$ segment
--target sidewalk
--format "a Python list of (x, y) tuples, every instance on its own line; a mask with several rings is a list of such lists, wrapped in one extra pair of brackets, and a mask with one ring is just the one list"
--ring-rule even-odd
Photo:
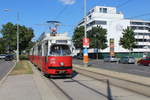
[(42, 77), (39, 72), (37, 72), (35, 68), (32, 68), (34, 73), (32, 74), (15, 75), (8, 75), (8, 76), (4, 81), (4, 83), (3, 81), (1, 85), (0, 83), (0, 99), (3, 100), (57, 100), (56, 96), (54, 95), (49, 86), (45, 83), (43, 78)]

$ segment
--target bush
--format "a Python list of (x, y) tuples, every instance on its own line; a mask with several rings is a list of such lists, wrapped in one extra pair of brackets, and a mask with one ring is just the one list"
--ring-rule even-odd
[(28, 60), (28, 55), (19, 55), (20, 60)]

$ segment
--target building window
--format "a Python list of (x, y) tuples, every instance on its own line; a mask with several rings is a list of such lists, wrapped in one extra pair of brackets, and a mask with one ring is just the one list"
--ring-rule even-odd
[(101, 7), (100, 9), (100, 13), (103, 13), (103, 11)]
[(139, 49), (144, 47), (144, 45), (137, 45), (133, 48), (139, 48)]
[(150, 42), (150, 39), (146, 39), (142, 38), (144, 39), (136, 39), (136, 42)]
[(100, 8), (99, 11), (101, 13), (107, 13), (107, 8)]
[(106, 25), (108, 23), (105, 21), (95, 21), (95, 24), (100, 25)]
[(91, 10), (91, 13), (95, 12), (94, 11), (94, 10), (95, 9)]
[(103, 13), (107, 13), (107, 8), (103, 8)]
[(90, 20), (92, 16), (91, 15), (87, 17), (89, 18)]
[(144, 25), (144, 23), (142, 22), (131, 22), (132, 25)]
[(141, 35), (144, 36), (142, 35), (146, 36), (150, 36), (150, 33), (135, 33), (135, 35), (138, 35), (136, 36)]
[(87, 27), (89, 27), (95, 25), (106, 25), (108, 23), (105, 21), (94, 21), (90, 22), (88, 25), (87, 23)]

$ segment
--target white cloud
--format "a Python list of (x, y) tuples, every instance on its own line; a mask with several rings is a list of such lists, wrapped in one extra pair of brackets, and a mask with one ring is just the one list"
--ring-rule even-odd
[(62, 2), (67, 5), (71, 5), (75, 3), (75, 0), (59, 0)]

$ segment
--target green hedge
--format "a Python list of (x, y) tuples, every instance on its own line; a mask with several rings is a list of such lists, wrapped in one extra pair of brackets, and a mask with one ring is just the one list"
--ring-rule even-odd
[(19, 55), (19, 59), (22, 60), (28, 60), (28, 55)]

